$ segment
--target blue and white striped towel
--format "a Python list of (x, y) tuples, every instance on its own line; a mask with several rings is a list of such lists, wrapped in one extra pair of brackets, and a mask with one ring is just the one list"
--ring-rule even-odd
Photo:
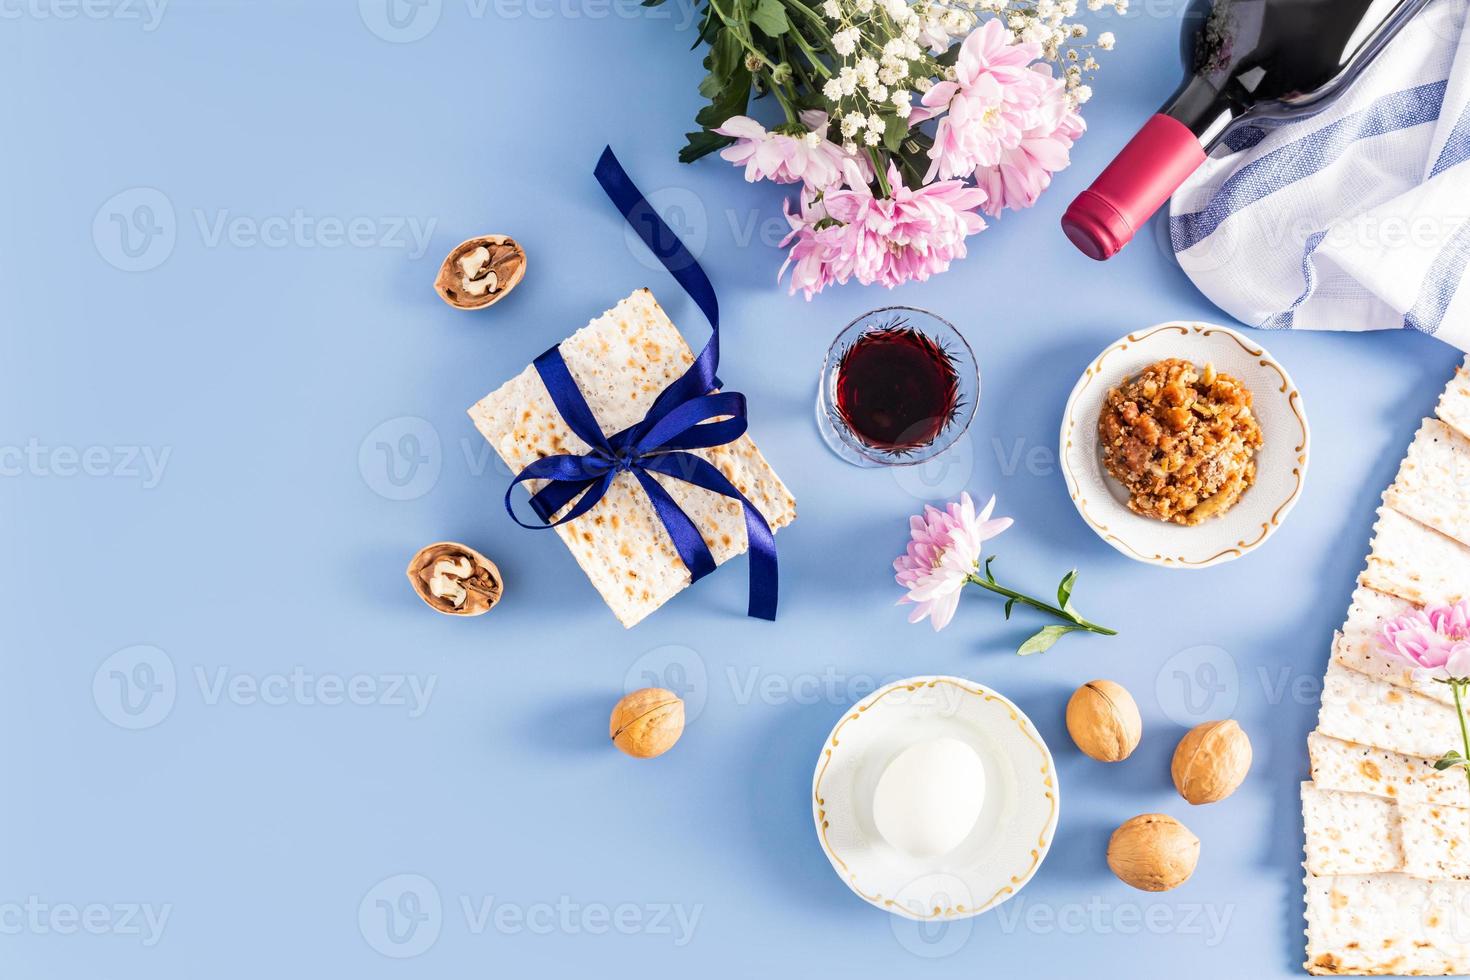
[(1298, 121), (1241, 127), (1227, 136), (1228, 155), (1212, 157), (1172, 199), (1169, 229), (1173, 249), (1183, 269), (1210, 300), (1244, 323), (1270, 329), (1371, 330), (1400, 327), (1431, 333), (1460, 348), (1470, 351), (1470, 284), (1465, 283), (1470, 254), (1470, 136), (1470, 5), (1464, 0), (1438, 0), (1418, 15), (1338, 101), (1323, 112)]

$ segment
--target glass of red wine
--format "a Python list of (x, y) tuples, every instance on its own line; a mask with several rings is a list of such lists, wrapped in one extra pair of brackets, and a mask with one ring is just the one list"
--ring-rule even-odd
[(921, 464), (945, 451), (965, 432), (975, 413), (981, 389), (978, 368), (969, 344), (952, 324), (926, 310), (894, 306), (871, 311), (851, 322), (834, 340), (823, 364), (816, 406), (817, 423), (824, 441), (840, 458), (859, 466), (896, 466)]

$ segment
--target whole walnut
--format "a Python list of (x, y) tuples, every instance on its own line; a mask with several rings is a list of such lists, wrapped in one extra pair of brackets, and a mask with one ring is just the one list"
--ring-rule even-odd
[(628, 755), (639, 758), (652, 758), (664, 753), (677, 742), (684, 728), (684, 702), (672, 692), (662, 688), (645, 688), (628, 694), (615, 705), (610, 718), (610, 737), (616, 747)]
[(1107, 852), (1107, 864), (1119, 879), (1138, 889), (1153, 892), (1170, 890), (1185, 882), (1194, 872), (1198, 860), (1200, 842), (1191, 832), (1174, 818), (1161, 814), (1144, 814), (1130, 819), (1117, 828), (1111, 836)]
[(1252, 749), (1248, 736), (1234, 720), (1205, 722), (1190, 730), (1178, 744), (1172, 760), (1171, 773), (1175, 786), (1183, 798), (1194, 805), (1216, 802), (1229, 796), (1242, 783), (1252, 763)]
[(1069, 701), (1066, 710), (1067, 729), (1080, 750), (1091, 758), (1104, 762), (1116, 762), (1127, 758), (1138, 745), (1142, 732), (1142, 722), (1136, 703), (1127, 690), (1113, 681), (1094, 679), (1076, 690)]

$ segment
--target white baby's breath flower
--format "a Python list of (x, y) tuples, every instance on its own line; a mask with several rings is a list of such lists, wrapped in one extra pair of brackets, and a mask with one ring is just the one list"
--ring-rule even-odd
[(811, 149), (818, 149), (822, 144), (824, 139), (823, 134), (813, 131), (806, 133), (803, 139), (807, 147)]
[(870, 93), (872, 100), (880, 103), (886, 101), (889, 97), (889, 89), (884, 85), (880, 84), (871, 88)]
[(1090, 86), (1084, 84), (1078, 86), (1074, 89), (1073, 94), (1078, 104), (1084, 104), (1089, 101), (1092, 96), (1093, 92)]
[(1105, 51), (1109, 51), (1114, 49), (1116, 41), (1115, 35), (1111, 32), (1103, 32), (1097, 38), (1098, 47)]
[(932, 88), (934, 83), (932, 79), (926, 77), (915, 80), (914, 89), (921, 93), (927, 92)]
[(843, 96), (841, 80), (835, 78), (827, 80), (823, 87), (823, 93), (824, 97), (831, 101), (836, 102)]
[(842, 11), (840, 6), (837, 0), (825, 0), (822, 6), (823, 13), (829, 18), (835, 20), (840, 19)]
[(891, 95), (891, 101), (895, 108), (899, 110), (900, 115), (906, 115), (910, 107), (911, 103), (912, 94), (907, 90), (900, 89), (895, 91)]
[(866, 124), (870, 132), (876, 132), (881, 134), (885, 128), (885, 123), (882, 117), (876, 113), (872, 113), (867, 117)]
[(863, 142), (869, 146), (875, 146), (881, 141), (881, 130), (873, 129), (869, 129), (864, 133)]
[(847, 141), (842, 144), (844, 152), (850, 155), (856, 155), (859, 150), (858, 144), (852, 141)]

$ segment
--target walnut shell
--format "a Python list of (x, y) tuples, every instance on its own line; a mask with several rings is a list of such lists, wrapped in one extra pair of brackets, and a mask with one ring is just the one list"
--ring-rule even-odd
[[(446, 303), (459, 309), (469, 310), (482, 308), (496, 303), (513, 289), (524, 276), (527, 262), (525, 252), (514, 239), (503, 235), (488, 235), (469, 239), (456, 246), (443, 261), (435, 281), (435, 290)], [(495, 276), (494, 284), (482, 292), (475, 292), (459, 261), (482, 246), (489, 252), (485, 273)], [(476, 276), (483, 286), (484, 276)]]
[(624, 753), (637, 758), (653, 758), (669, 750), (679, 739), (684, 728), (684, 702), (672, 692), (662, 688), (645, 688), (630, 693), (620, 700), (612, 711), (609, 728), (611, 741)]
[(1107, 852), (1107, 861), (1110, 868), (1119, 879), (1137, 889), (1153, 892), (1170, 890), (1185, 882), (1193, 873), (1198, 862), (1200, 841), (1191, 832), (1174, 818), (1161, 814), (1143, 814), (1130, 819), (1116, 829), (1110, 839)]
[[(483, 614), (496, 605), (503, 594), (503, 580), (496, 565), (483, 555), (469, 546), (454, 542), (438, 542), (420, 549), (413, 557), (407, 569), (407, 575), (415, 591), (425, 603), (440, 613), (456, 616), (475, 616)], [(458, 605), (450, 598), (435, 594), (432, 586), (435, 576), (435, 566), (443, 559), (454, 561), (468, 560), (471, 567), (470, 575), (457, 579), (464, 590), (464, 598)]]
[(1252, 762), (1252, 749), (1248, 736), (1233, 719), (1203, 723), (1190, 730), (1181, 740), (1174, 753), (1171, 768), (1174, 785), (1184, 799), (1195, 805), (1217, 802), (1229, 796), (1244, 781)]
[(1138, 745), (1142, 732), (1142, 722), (1136, 702), (1125, 688), (1109, 680), (1093, 680), (1078, 688), (1069, 700), (1066, 710), (1066, 726), (1077, 747), (1089, 757), (1102, 762), (1117, 762), (1127, 758)]

